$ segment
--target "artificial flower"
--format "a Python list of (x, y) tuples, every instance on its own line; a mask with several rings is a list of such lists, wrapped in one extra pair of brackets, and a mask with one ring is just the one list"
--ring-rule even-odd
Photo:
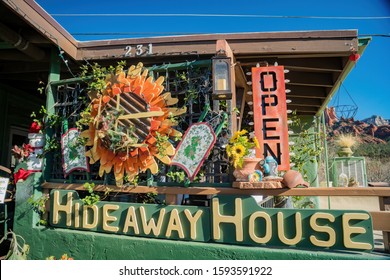
[(29, 133), (40, 133), (41, 129), (41, 125), (37, 122), (34, 121), (31, 125), (29, 131)]
[(259, 148), (259, 144), (257, 139), (255, 137), (251, 139), (247, 136), (248, 132), (247, 130), (242, 130), (234, 133), (230, 140), (228, 145), (226, 147), (226, 151), (232, 165), (236, 168), (238, 167), (241, 168), (244, 162), (244, 158), (250, 156), (250, 149)]

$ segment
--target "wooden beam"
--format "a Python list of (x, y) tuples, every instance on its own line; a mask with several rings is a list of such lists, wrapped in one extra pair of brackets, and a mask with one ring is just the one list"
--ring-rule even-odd
[(23, 1), (17, 1), (17, 5), (14, 5), (12, 1), (3, 1), (3, 4), (7, 6), (12, 10), (20, 17), (26, 19), (30, 18), (35, 20), (32, 20), (27, 21), (29, 25), (33, 26), (34, 29), (45, 37), (56, 46), (58, 45), (69, 55), (74, 59), (76, 58), (77, 54), (77, 50), (78, 42), (59, 24), (44, 10), (34, 1), (30, 0), (25, 0)]
[(370, 211), (370, 213), (373, 219), (373, 225), (374, 229), (383, 231), (388, 232), (390, 232), (390, 211)]
[(321, 107), (322, 103), (320, 99), (309, 98), (293, 97), (289, 97), (286, 99), (293, 101), (290, 103), (288, 103), (288, 106), (293, 105), (297, 106), (314, 107)]
[[(290, 188), (274, 189), (250, 189), (246, 190), (233, 188), (203, 187), (176, 187), (136, 186), (120, 187), (112, 185), (98, 185), (93, 189), (98, 192), (104, 192), (107, 187), (113, 189), (113, 192), (128, 193), (148, 193), (171, 194), (211, 195), (217, 194), (236, 195), (271, 195), (276, 196), (278, 195), (293, 196), (372, 196), (383, 197), (390, 196), (390, 188), (378, 187), (337, 187), (333, 188), (323, 187), (297, 188), (289, 189)], [(59, 183), (45, 182), (41, 185), (43, 189), (60, 189), (86, 191), (82, 184), (77, 184)]]
[(227, 105), (228, 113), (230, 120), (229, 119), (230, 126), (230, 130), (232, 134), (237, 131), (237, 117), (236, 113), (234, 109), (237, 107), (236, 94), (236, 73), (234, 69), (235, 69), (235, 59), (232, 50), (226, 40), (217, 40), (215, 48), (215, 53), (219, 52), (219, 51), (223, 50), (227, 56), (228, 57), (230, 57), (231, 61), (232, 68), (230, 72), (231, 74), (231, 80), (232, 98), (231, 100), (227, 100)]
[(290, 67), (299, 67), (311, 69), (316, 69), (317, 71), (332, 72), (336, 71), (337, 72), (342, 70), (344, 65), (340, 57), (335, 57), (335, 54), (333, 54), (333, 57), (323, 57), (321, 53), (321, 57), (310, 57), (300, 58), (295, 55), (294, 58), (288, 58), (272, 57), (264, 59), (258, 56), (249, 58), (250, 62), (246, 57), (237, 57), (237, 58), (242, 66), (248, 66), (253, 67), (258, 61), (265, 60), (273, 65), (276, 61), (279, 65), (283, 65), (287, 70)]
[[(131, 46), (135, 48), (138, 45), (149, 46), (151, 43), (153, 47), (153, 52), (152, 56), (166, 56), (179, 55), (184, 56), (192, 54), (204, 54), (215, 55), (215, 50), (214, 45), (216, 40), (226, 40), (229, 44), (234, 54), (238, 56), (258, 55), (266, 55), (270, 56), (277, 54), (280, 56), (285, 54), (291, 56), (303, 55), (304, 58), (308, 55), (317, 56), (336, 56), (342, 53), (345, 55), (349, 54), (351, 46), (357, 46), (357, 38), (350, 33), (344, 33), (342, 32), (338, 34), (325, 32), (319, 32), (315, 37), (306, 37), (309, 33), (304, 36), (299, 36), (298, 33), (280, 32), (278, 33), (260, 33), (238, 34), (226, 34), (220, 35), (216, 34), (185, 36), (131, 39), (115, 40), (95, 41), (80, 43), (79, 46), (80, 51), (77, 55), (77, 59), (100, 59), (119, 58), (124, 57), (126, 46)], [(134, 51), (131, 56), (135, 56)]]
[(285, 85), (287, 90), (288, 89), (292, 92), (288, 93), (287, 92), (287, 97), (292, 97), (311, 98), (320, 99), (322, 100), (326, 98), (327, 94), (327, 92), (325, 88), (321, 87), (315, 87), (294, 85), (290, 83), (289, 83)]
[[(303, 72), (302, 72), (291, 71), (285, 75), (285, 78), (289, 80), (291, 85), (313, 86), (324, 87), (333, 87), (334, 83), (333, 82), (333, 78), (332, 74), (326, 73)], [(286, 83), (286, 87), (290, 86)]]
[(289, 104), (287, 104), (287, 109), (294, 111), (297, 111), (299, 113), (307, 114), (311, 115), (317, 113), (318, 109), (319, 109), (318, 107), (314, 107), (306, 106), (295, 105), (291, 103)]

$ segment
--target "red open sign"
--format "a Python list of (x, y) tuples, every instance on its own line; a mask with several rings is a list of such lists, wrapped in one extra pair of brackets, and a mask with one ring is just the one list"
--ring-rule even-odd
[(254, 117), (255, 133), (260, 145), (260, 149), (257, 149), (257, 157), (273, 156), (278, 163), (278, 170), (290, 170), (288, 139), (287, 108), (286, 101), (285, 85), (284, 70), (284, 66), (272, 66), (268, 67), (252, 67), (252, 80), (254, 111)]

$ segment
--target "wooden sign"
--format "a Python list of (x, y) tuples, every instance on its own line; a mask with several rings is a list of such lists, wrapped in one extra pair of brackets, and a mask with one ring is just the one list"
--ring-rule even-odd
[(66, 178), (71, 172), (75, 170), (79, 170), (89, 172), (89, 165), (85, 153), (85, 149), (84, 145), (80, 145), (76, 142), (79, 138), (80, 132), (75, 128), (71, 128), (63, 135), (61, 141), (63, 165), (63, 171)]
[(371, 216), (366, 211), (354, 210), (291, 209), (263, 208), (258, 205), (253, 197), (249, 196), (236, 197), (225, 195), (213, 197), (211, 201), (211, 207), (184, 206), (169, 206), (165, 205), (111, 202), (99, 202), (90, 206), (84, 204), (76, 191), (58, 190), (52, 190), (50, 195), (51, 209), (50, 222), (51, 226), (65, 228), (135, 236), (206, 242), (226, 243), (239, 245), (260, 246), (268, 246), (321, 249), (369, 251), (373, 249), (373, 232)]
[(271, 66), (269, 67), (256, 67), (252, 68), (252, 84), (254, 108), (254, 117), (255, 133), (260, 145), (260, 149), (257, 149), (257, 157), (265, 158), (270, 155), (277, 161), (279, 170), (290, 170), (288, 136), (287, 112), (284, 71), (284, 66)]
[(176, 165), (182, 168), (187, 174), (191, 182), (198, 172), (202, 164), (209, 154), (216, 141), (216, 136), (211, 126), (206, 123), (198, 123), (190, 126), (183, 137), (177, 148), (177, 152), (172, 159), (171, 165)]

